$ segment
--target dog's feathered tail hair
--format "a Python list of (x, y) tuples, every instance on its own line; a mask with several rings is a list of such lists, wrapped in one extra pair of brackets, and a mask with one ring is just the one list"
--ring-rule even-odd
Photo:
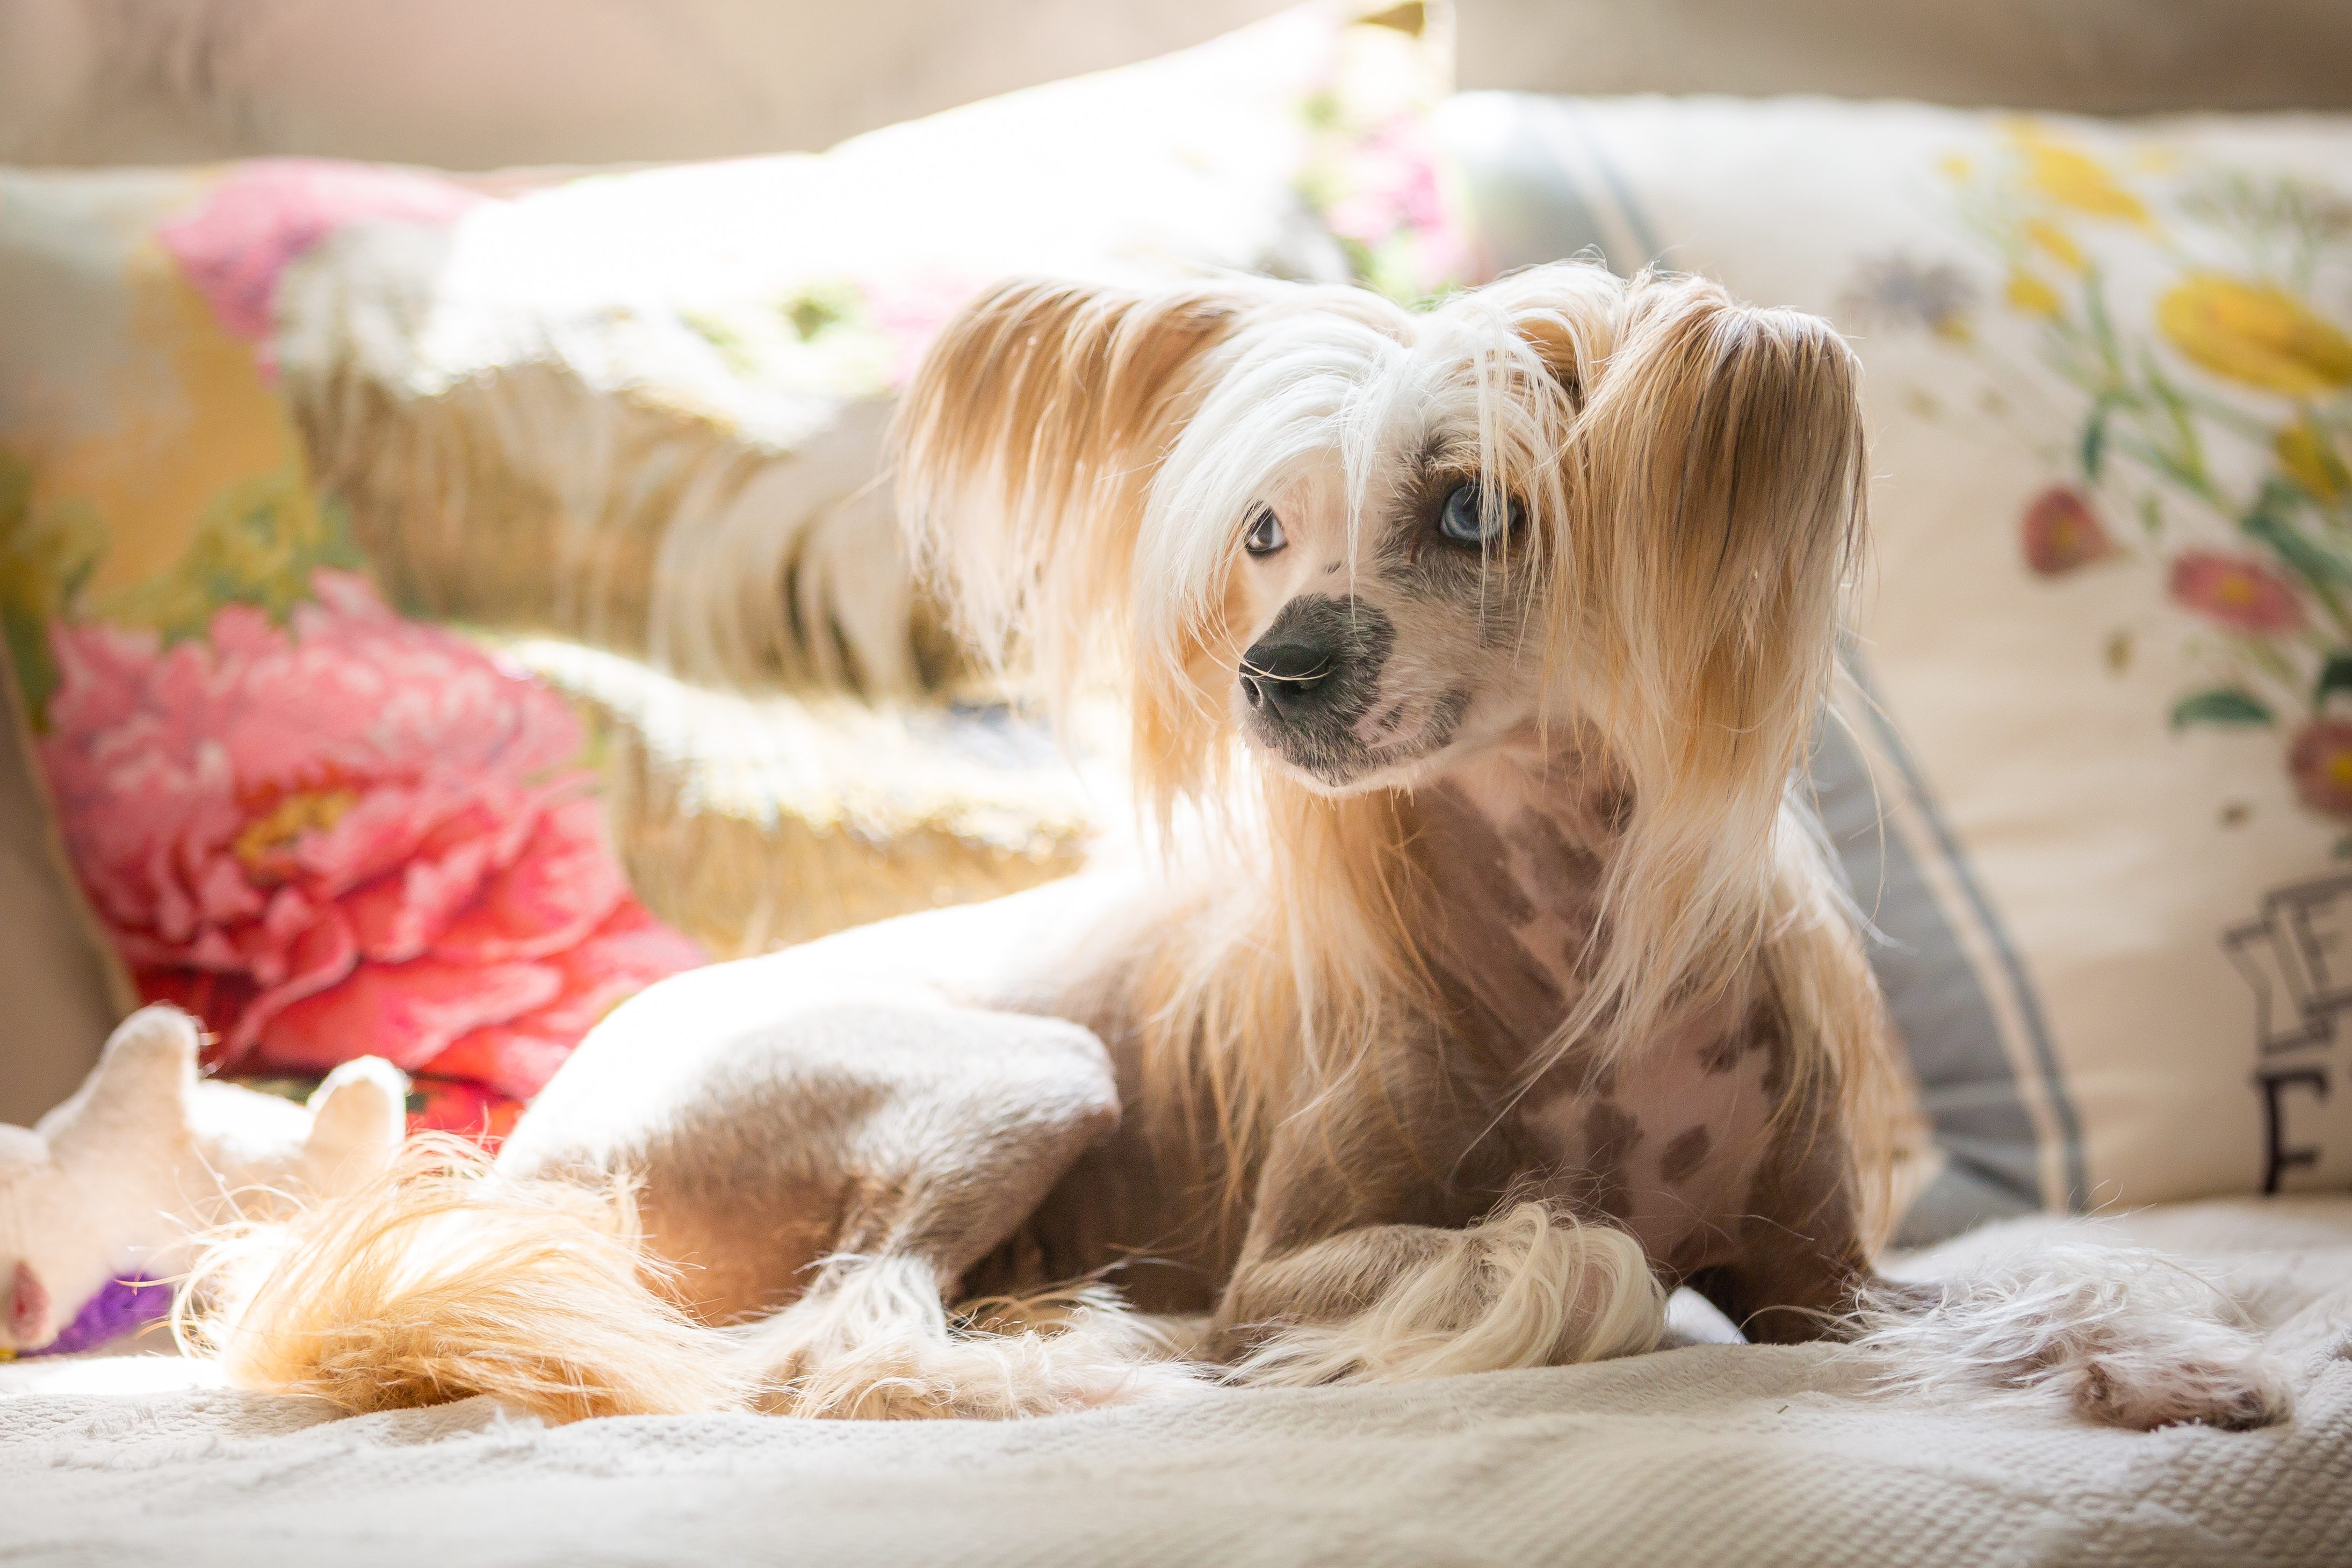
[(676, 1272), (646, 1248), (635, 1195), (626, 1178), (592, 1172), (514, 1176), (461, 1141), (416, 1138), (382, 1178), (266, 1223), (226, 1228), (210, 1237), (174, 1308), (174, 1333), (184, 1350), (217, 1360), (232, 1385), (320, 1396), (352, 1413), (416, 1407), (484, 1395), (555, 1424), (604, 1416), (752, 1410), (802, 1417), (1015, 1416), (1087, 1408), (1132, 1394), (1185, 1386), (1192, 1373), (1167, 1361), (1176, 1348), (1101, 1288), (946, 1307), (941, 1291), (954, 1283), (919, 1256), (833, 1257), (797, 1301), (754, 1322), (713, 1326), (688, 1313), (672, 1289)]
[(243, 1228), (214, 1238), (174, 1312), (183, 1347), (217, 1358), (232, 1385), (319, 1396), (353, 1413), (429, 1405), (482, 1394), (556, 1422), (605, 1415), (695, 1412), (739, 1407), (750, 1395), (719, 1335), (692, 1321), (660, 1288), (661, 1271), (642, 1249), (635, 1202), (626, 1182), (506, 1178), (489, 1173), (486, 1155), (456, 1139), (415, 1139), (383, 1179), (308, 1207), (283, 1221)]

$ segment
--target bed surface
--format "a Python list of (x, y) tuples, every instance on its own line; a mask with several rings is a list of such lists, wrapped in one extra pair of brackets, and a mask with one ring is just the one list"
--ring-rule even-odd
[[(2198, 1563), (2321, 1565), (2352, 1557), (2352, 1198), (2221, 1202), (2144, 1212), (2113, 1225), (2124, 1238), (2208, 1260), (2297, 1370), (2300, 1407), (2292, 1424), (2251, 1434), (2184, 1427), (2141, 1435), (2094, 1429), (2044, 1409), (1874, 1396), (1866, 1366), (1837, 1350), (1697, 1343), (1598, 1366), (1450, 1379), (1399, 1388), (1209, 1392), (1176, 1402), (1011, 1425), (798, 1423), (753, 1416), (614, 1419), (548, 1429), (478, 1399), (433, 1410), (342, 1419), (310, 1401), (247, 1395), (210, 1385), (205, 1366), (159, 1355), (29, 1361), (0, 1368), (0, 1563), (240, 1564), (743, 1563), (1464, 1563), (1822, 1564)], [(1932, 1271), (2048, 1222), (2029, 1221), (1948, 1245), (1912, 1271)]]

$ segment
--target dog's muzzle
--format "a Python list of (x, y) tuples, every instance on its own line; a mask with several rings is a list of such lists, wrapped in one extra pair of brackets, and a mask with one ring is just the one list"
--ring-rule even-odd
[(1355, 727), (1372, 706), (1395, 634), (1387, 614), (1359, 601), (1317, 595), (1293, 599), (1241, 659), (1240, 690), (1259, 736), (1297, 766), (1336, 783), (1361, 764), (1367, 750)]
[(1245, 699), (1253, 708), (1271, 710), (1271, 716), (1286, 721), (1299, 718), (1336, 688), (1333, 677), (1339, 654), (1331, 646), (1302, 642), (1276, 642), (1262, 638), (1245, 655), (1240, 680)]

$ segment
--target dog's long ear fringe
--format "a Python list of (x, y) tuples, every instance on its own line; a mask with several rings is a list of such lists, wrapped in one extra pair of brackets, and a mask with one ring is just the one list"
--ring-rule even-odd
[(1027, 663), (1061, 695), (1089, 674), (1110, 674), (1123, 656), (1132, 594), (1131, 568), (1148, 485), (1192, 405), (1201, 358), (1234, 329), (1250, 298), (1235, 285), (1205, 286), (1146, 295), (1057, 281), (1012, 280), (965, 308), (930, 350), (903, 401), (895, 432), (900, 509), (922, 566), (973, 644), (1001, 664)]
[(1866, 464), (1856, 356), (1823, 320), (1790, 311), (1743, 308), (1704, 279), (1651, 276), (1629, 290), (1614, 347), (1584, 409), (1573, 444), (1580, 495), (1562, 626), (1575, 687), (1628, 777), (1633, 807), (1604, 893), (1606, 942), (1594, 984), (1562, 1039), (1596, 1030), (1621, 1048), (1651, 1037), (1670, 1011), (1725, 994), (1768, 935), (1787, 793), (1829, 689), (1840, 611), (1863, 538)]

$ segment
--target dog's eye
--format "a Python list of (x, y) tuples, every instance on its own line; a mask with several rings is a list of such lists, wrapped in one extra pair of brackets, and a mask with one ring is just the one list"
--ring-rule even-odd
[(1458, 485), (1447, 495), (1438, 520), (1439, 532), (1451, 542), (1475, 547), (1492, 543), (1518, 525), (1522, 515), (1518, 502), (1507, 499), (1488, 517), (1484, 486), (1474, 482)]
[(1252, 557), (1267, 555), (1284, 549), (1286, 540), (1276, 517), (1270, 508), (1258, 513), (1244, 539), (1244, 549)]

